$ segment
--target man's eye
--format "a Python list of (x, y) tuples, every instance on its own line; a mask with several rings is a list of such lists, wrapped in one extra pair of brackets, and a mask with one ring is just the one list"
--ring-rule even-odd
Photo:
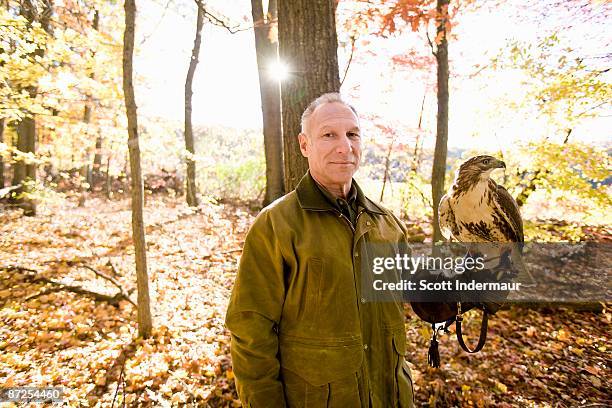
[(360, 136), (359, 134), (354, 132), (350, 132), (349, 134), (348, 132), (348, 136), (352, 138), (359, 138)]
[(322, 136), (325, 138), (329, 138), (333, 136), (331, 133), (327, 133)]

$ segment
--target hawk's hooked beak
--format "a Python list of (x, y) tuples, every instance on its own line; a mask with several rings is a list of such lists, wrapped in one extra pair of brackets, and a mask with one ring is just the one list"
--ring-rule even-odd
[(495, 168), (504, 168), (505, 170), (506, 166), (505, 162), (501, 161), (502, 160), (497, 160)]

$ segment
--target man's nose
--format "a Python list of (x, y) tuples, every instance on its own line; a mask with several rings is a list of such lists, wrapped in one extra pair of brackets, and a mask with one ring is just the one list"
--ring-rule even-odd
[(345, 136), (340, 137), (337, 144), (336, 149), (337, 153), (341, 154), (352, 153), (353, 151), (353, 147), (350, 139), (347, 135), (343, 135)]

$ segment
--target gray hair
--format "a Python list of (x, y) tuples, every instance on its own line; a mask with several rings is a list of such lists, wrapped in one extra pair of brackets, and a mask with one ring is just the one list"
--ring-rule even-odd
[(359, 118), (358, 114), (355, 108), (343, 99), (339, 93), (333, 92), (331, 93), (326, 93), (320, 96), (311, 102), (307, 107), (303, 113), (301, 117), (301, 132), (305, 134), (306, 126), (306, 122), (309, 120), (316, 108), (324, 104), (331, 103), (340, 103), (351, 109), (358, 118)]

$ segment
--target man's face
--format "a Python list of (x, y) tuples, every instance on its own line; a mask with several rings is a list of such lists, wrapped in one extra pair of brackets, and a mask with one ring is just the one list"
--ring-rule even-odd
[(350, 108), (340, 102), (332, 102), (318, 106), (310, 117), (306, 124), (305, 134), (299, 134), (299, 140), (301, 152), (308, 160), (310, 171), (314, 178), (325, 187), (346, 185), (351, 183), (352, 177), (359, 166), (361, 157), (361, 136), (358, 118)]

